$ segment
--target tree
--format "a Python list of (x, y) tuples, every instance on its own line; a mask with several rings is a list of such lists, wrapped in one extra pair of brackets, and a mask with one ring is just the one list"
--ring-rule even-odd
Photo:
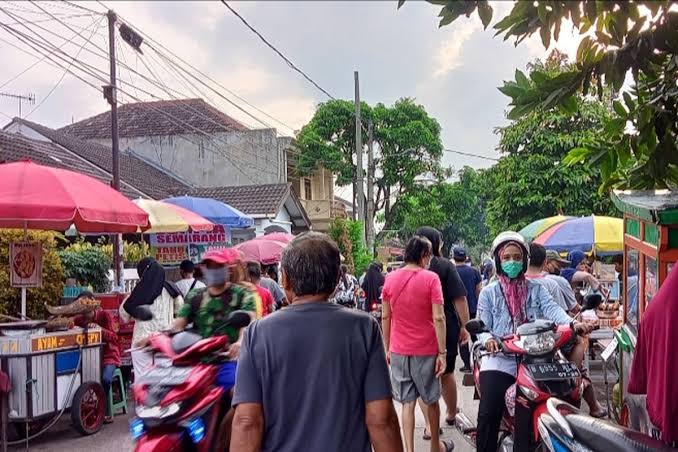
[(363, 246), (362, 242), (364, 231), (364, 223), (357, 221), (338, 218), (331, 223), (327, 234), (336, 242), (344, 259), (343, 263), (346, 265), (351, 273), (358, 275), (362, 274), (367, 268), (372, 259), (372, 257)]
[[(557, 107), (570, 114), (576, 107), (575, 93), (588, 94), (591, 86), (595, 86), (601, 99), (606, 88), (615, 93), (620, 91), (627, 73), (631, 73), (634, 84), (633, 90), (614, 102), (615, 114), (605, 121), (598, 134), (572, 150), (567, 162), (571, 164), (586, 160), (600, 169), (604, 181), (601, 190), (614, 186), (627, 186), (633, 188), (652, 188), (678, 185), (678, 46), (678, 12), (670, 10), (673, 1), (550, 1), (516, 1), (510, 13), (494, 25), (497, 35), (503, 35), (505, 40), (514, 37), (516, 45), (538, 32), (546, 49), (553, 40), (558, 41), (562, 23), (568, 19), (583, 39), (578, 49), (576, 65), (557, 75), (535, 70), (529, 77), (517, 70), (514, 81), (505, 82), (501, 91), (512, 99), (509, 118), (516, 119), (535, 110), (547, 110)], [(468, 17), (476, 11), (486, 29), (492, 20), (493, 10), (488, 1), (431, 0), (433, 4), (442, 5), (440, 27), (448, 25), (463, 15)], [(405, 2), (400, 0), (399, 7)]]
[[(417, 189), (417, 177), (428, 174), (438, 177), (444, 173), (440, 165), (443, 149), (440, 134), (441, 129), (439, 123), (428, 115), (423, 106), (416, 104), (412, 99), (402, 98), (390, 107), (380, 103), (373, 108), (362, 102), (361, 119), (366, 137), (369, 120), (373, 121), (374, 138), (378, 152), (375, 158), (376, 175), (375, 214), (383, 210), (387, 230), (392, 219), (393, 201)], [(353, 102), (342, 100), (332, 100), (319, 105), (313, 118), (298, 134), (296, 144), (299, 151), (296, 168), (300, 175), (307, 175), (322, 165), (337, 175), (336, 183), (340, 186), (352, 184), (356, 194), (355, 183), (357, 179), (355, 159), (355, 115)], [(373, 217), (365, 221), (374, 221)]]

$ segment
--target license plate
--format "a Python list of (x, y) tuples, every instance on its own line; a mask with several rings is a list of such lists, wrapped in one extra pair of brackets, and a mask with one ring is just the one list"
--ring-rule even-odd
[(580, 377), (580, 371), (574, 363), (569, 362), (567, 363), (549, 363), (527, 364), (527, 367), (535, 381), (558, 380), (562, 380)]
[(186, 367), (182, 368), (178, 367), (157, 367), (152, 369), (140, 379), (140, 383), (163, 386), (175, 386), (184, 383), (191, 371), (191, 367)]

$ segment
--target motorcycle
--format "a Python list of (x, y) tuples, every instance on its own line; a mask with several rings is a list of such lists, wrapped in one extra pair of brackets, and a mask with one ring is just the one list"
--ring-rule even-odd
[[(228, 336), (217, 336), (204, 339), (190, 330), (177, 333), (162, 333), (152, 336), (147, 347), (154, 353), (154, 358), (161, 357), (150, 371), (134, 385), (133, 390), (136, 408), (136, 416), (130, 423), (130, 434), (135, 443), (135, 452), (167, 451), (195, 451), (204, 452), (216, 449), (220, 423), (230, 407), (230, 396), (219, 386), (215, 384), (219, 365), (227, 359), (223, 353), (229, 344)], [(250, 321), (250, 315), (243, 311), (235, 311), (228, 316), (228, 324), (236, 328), (246, 327)]]
[[(514, 407), (513, 412), (506, 408), (501, 424), (497, 450), (504, 451), (513, 451), (515, 442), (521, 450), (536, 450), (542, 442), (538, 425), (539, 416), (546, 412), (546, 401), (553, 396), (567, 400), (576, 405), (580, 404), (583, 391), (582, 375), (575, 363), (571, 362), (565, 358), (560, 349), (574, 339), (575, 333), (571, 325), (558, 326), (547, 320), (537, 320), (518, 326), (516, 333), (502, 338), (495, 337), (501, 348), (504, 355), (514, 356), (518, 364), (516, 383), (506, 392), (507, 407)], [(474, 399), (480, 399), (480, 363), (482, 358), (490, 354), (479, 341), (473, 347), (474, 366), (472, 374), (464, 375), (463, 386), (475, 386)], [(477, 430), (474, 424), (465, 414), (460, 412), (455, 417), (455, 425), (459, 432), (475, 448)], [(470, 334), (491, 333), (481, 320), (475, 319), (467, 322), (466, 329)], [(592, 294), (585, 299), (582, 311), (594, 309), (603, 301), (599, 294)]]
[(597, 452), (638, 452), (655, 451), (666, 452), (678, 450), (665, 444), (658, 440), (639, 432), (622, 427), (600, 419), (594, 418), (582, 412), (570, 404), (556, 398), (550, 398), (546, 403), (547, 412), (540, 415), (538, 423), (538, 427), (546, 449), (551, 452), (578, 452), (582, 451)]

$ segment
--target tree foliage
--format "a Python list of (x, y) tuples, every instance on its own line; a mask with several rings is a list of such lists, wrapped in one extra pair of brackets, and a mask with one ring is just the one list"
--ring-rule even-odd
[(80, 286), (92, 286), (96, 292), (107, 292), (109, 284), (108, 273), (112, 263), (112, 257), (108, 255), (102, 246), (96, 245), (82, 241), (78, 241), (58, 253), (60, 257), (67, 277), (76, 279)]
[(331, 223), (327, 234), (336, 242), (344, 259), (343, 263), (346, 265), (351, 273), (358, 275), (362, 274), (367, 268), (372, 259), (362, 243), (364, 231), (364, 222), (338, 218)]
[[(575, 111), (575, 93), (587, 94), (593, 85), (601, 98), (606, 88), (615, 93), (620, 91), (627, 73), (632, 73), (634, 89), (615, 102), (615, 114), (604, 122), (597, 135), (573, 150), (567, 163), (586, 161), (600, 169), (604, 181), (601, 190), (613, 186), (628, 186), (632, 188), (652, 188), (678, 185), (678, 58), (678, 12), (670, 10), (673, 2), (666, 0), (638, 1), (539, 1), (515, 1), (512, 11), (493, 26), (497, 34), (518, 43), (538, 32), (545, 49), (559, 38), (562, 24), (567, 20), (583, 38), (577, 52), (576, 64), (566, 71), (558, 74), (536, 71), (529, 78), (521, 71), (516, 71), (515, 80), (504, 83), (501, 91), (512, 99), (509, 118), (516, 119), (532, 111), (557, 107), (568, 113)], [(463, 15), (469, 18), (476, 10), (486, 28), (492, 19), (492, 8), (487, 1), (472, 1), (436, 0), (430, 2), (442, 6), (440, 26), (448, 25)]]

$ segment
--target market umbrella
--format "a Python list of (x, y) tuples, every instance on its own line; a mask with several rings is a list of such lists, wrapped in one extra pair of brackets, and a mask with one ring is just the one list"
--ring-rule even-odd
[(292, 234), (281, 232), (276, 232), (257, 237), (252, 240), (266, 240), (275, 241), (287, 244), (296, 237)]
[(165, 199), (164, 201), (187, 209), (203, 217), (216, 224), (226, 225), (232, 228), (248, 228), (253, 226), (254, 222), (253, 218), (246, 215), (240, 211), (220, 201), (209, 198), (205, 198), (184, 196)]
[(623, 251), (623, 220), (618, 218), (591, 215), (587, 217), (574, 218), (554, 225), (535, 238), (534, 242), (541, 244), (548, 249), (553, 249), (559, 252), (568, 252), (574, 250), (579, 250), (585, 252), (593, 252), (599, 254), (615, 254)]
[(27, 161), (0, 164), (0, 228), (21, 228), (66, 231), (73, 223), (79, 232), (102, 233), (132, 233), (149, 228), (148, 215), (123, 195), (109, 186), (91, 177), (67, 170), (43, 166)]
[(215, 227), (213, 223), (189, 210), (176, 205), (160, 201), (145, 199), (139, 199), (132, 201), (148, 214), (151, 227), (146, 233), (163, 233), (184, 232), (189, 230), (196, 231), (210, 231)]
[(286, 248), (287, 244), (278, 241), (268, 240), (250, 240), (235, 246), (234, 248), (243, 254), (244, 260), (254, 262), (258, 262), (264, 265), (269, 265), (280, 261), (284, 249)]
[(563, 222), (574, 217), (559, 215), (555, 216), (549, 217), (534, 221), (523, 228), (519, 232), (527, 241), (531, 241), (538, 236), (547, 229), (554, 225)]

